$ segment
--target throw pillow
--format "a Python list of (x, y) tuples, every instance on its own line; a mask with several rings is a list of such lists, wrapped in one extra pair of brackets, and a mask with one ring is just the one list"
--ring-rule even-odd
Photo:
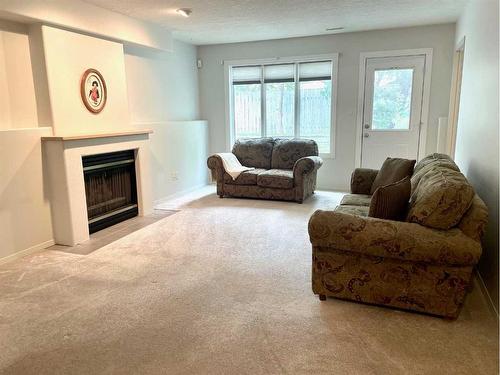
[(402, 220), (406, 215), (406, 214), (411, 193), (411, 186), (410, 177), (408, 176), (397, 182), (384, 186), (378, 187), (372, 197), (369, 210), (369, 216), (382, 219), (393, 220)]
[(416, 160), (412, 160), (397, 158), (387, 158), (384, 162), (375, 179), (372, 185), (370, 193), (373, 194), (378, 187), (388, 185), (399, 181), (403, 179), (408, 176), (411, 177), (413, 173), (414, 165), (415, 167)]

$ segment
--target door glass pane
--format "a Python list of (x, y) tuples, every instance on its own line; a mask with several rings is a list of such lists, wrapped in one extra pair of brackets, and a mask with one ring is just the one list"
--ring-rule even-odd
[(261, 83), (256, 84), (233, 84), (234, 102), (234, 114), (235, 136), (236, 139), (246, 137), (261, 137)]
[(274, 82), (272, 83), (265, 83), (266, 97), (266, 132), (268, 136), (287, 137), (294, 137), (294, 115), (295, 107), (294, 102), (295, 86), (295, 82)]
[(373, 108), (372, 117), (372, 130), (389, 130), (393, 129), (400, 130), (408, 130), (410, 126), (411, 98), (412, 94), (413, 69), (392, 69), (388, 70), (376, 70), (374, 74)]
[(312, 139), (317, 142), (320, 153), (330, 153), (331, 102), (332, 84), (330, 79), (325, 79), (321, 80), (314, 80), (300, 81), (300, 85), (299, 89), (300, 95), (300, 137)]

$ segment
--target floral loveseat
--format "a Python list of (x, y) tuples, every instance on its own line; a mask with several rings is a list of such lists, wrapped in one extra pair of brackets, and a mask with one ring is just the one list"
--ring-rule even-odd
[(221, 158), (217, 154), (209, 157), (207, 163), (217, 184), (217, 193), (221, 198), (225, 196), (241, 197), (295, 201), (301, 203), (315, 191), (317, 170), (322, 166), (322, 160), (318, 155), (318, 147), (315, 141), (303, 139), (258, 138), (260, 139), (239, 139), (233, 147), (232, 152), (238, 159), (243, 166), (256, 168), (255, 169), (243, 172), (234, 180), (224, 170)]
[(351, 194), (346, 195), (339, 206), (333, 211), (316, 211), (309, 221), (309, 233), (313, 251), (312, 272), (312, 289), (323, 300), (328, 296), (368, 303), (385, 305), (454, 318), (458, 316), (471, 279), (473, 268), (479, 260), (482, 250), (480, 240), (487, 222), (487, 208), (451, 159), (445, 155), (433, 154), (420, 161), (415, 167), (411, 180), (412, 192), (406, 221), (391, 221), (367, 217), (370, 201), (369, 191), (378, 171), (365, 169), (355, 169), (351, 181)]

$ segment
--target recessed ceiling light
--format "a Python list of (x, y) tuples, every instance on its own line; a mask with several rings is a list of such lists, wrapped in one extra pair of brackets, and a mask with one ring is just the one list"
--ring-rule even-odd
[(342, 30), (345, 28), (343, 27), (334, 27), (332, 28), (327, 28), (326, 31), (335, 31)]
[(176, 12), (184, 17), (189, 17), (192, 13), (192, 9), (188, 8), (179, 8), (181, 9), (177, 9)]

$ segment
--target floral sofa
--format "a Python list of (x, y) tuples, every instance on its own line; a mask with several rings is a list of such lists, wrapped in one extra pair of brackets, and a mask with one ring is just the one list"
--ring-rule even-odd
[(366, 169), (355, 169), (351, 181), (351, 193), (345, 196), (338, 207), (334, 211), (318, 210), (310, 217), (309, 232), (312, 248), (312, 290), (323, 300), (328, 296), (374, 304), (384, 305), (454, 318), (458, 316), (471, 280), (473, 268), (479, 260), (482, 251), (480, 239), (487, 223), (487, 208), (451, 159), (445, 155), (433, 154), (416, 164), (411, 180), (412, 191), (406, 221), (391, 221), (368, 217), (370, 198), (369, 191), (378, 171)]
[(322, 166), (322, 160), (318, 155), (318, 147), (315, 141), (303, 139), (267, 138), (254, 139), (239, 139), (233, 147), (232, 152), (238, 159), (242, 165), (255, 168), (242, 173), (234, 180), (224, 170), (221, 159), (217, 154), (209, 157), (207, 163), (217, 184), (217, 193), (221, 198), (227, 196), (295, 201), (301, 203), (315, 191), (317, 170)]

